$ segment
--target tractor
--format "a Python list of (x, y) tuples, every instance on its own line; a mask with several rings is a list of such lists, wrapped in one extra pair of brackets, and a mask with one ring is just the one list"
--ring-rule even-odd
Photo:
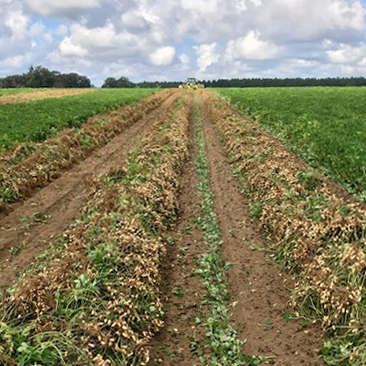
[(196, 78), (194, 78), (190, 77), (192, 78), (187, 78), (187, 79), (184, 83), (184, 84), (180, 86), (180, 88), (191, 89), (203, 88), (206, 87), (202, 84), (198, 84)]

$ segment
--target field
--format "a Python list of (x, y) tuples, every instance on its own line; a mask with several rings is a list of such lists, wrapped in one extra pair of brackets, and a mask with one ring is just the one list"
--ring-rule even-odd
[[(246, 95), (252, 115), (271, 98), (280, 125), (272, 130), (278, 137), (287, 125), (280, 118), (295, 102), (284, 107), (277, 93), (288, 93), (283, 90), (220, 90), (218, 94), (211, 90), (100, 90), (86, 94), (1, 106), (38, 112), (39, 124), (47, 125), (45, 119), (64, 113), (78, 124), (63, 123), (43, 141), (30, 141), (35, 126), (29, 123), (25, 140), (3, 151), (0, 156), (0, 282), (2, 290), (0, 305), (0, 365), (89, 365), (244, 366), (255, 365), (308, 366), (333, 365), (360, 366), (366, 364), (365, 330), (366, 296), (364, 285), (366, 265), (365, 246), (366, 209), (364, 204), (327, 177), (314, 167), (322, 161), (313, 151), (312, 166), (263, 129), (277, 124), (275, 119), (254, 118), (255, 122), (242, 116), (243, 104), (237, 95)], [(338, 112), (349, 113), (348, 121), (357, 121), (358, 111), (345, 110), (347, 103), (326, 113), (319, 107), (311, 109), (309, 99), (331, 104), (340, 93), (354, 105), (362, 98), (362, 89), (306, 89), (293, 91), (298, 101), (308, 100), (309, 113), (322, 124), (321, 113), (338, 121), (347, 119)], [(8, 121), (16, 130), (21, 123), (9, 115)], [(230, 100), (241, 110), (233, 109), (219, 94)], [(285, 140), (295, 151), (295, 141)], [(303, 130), (298, 122), (296, 136)], [(356, 131), (353, 122), (350, 134)]]
[(254, 120), (278, 138), (313, 166), (319, 169), (360, 198), (366, 201), (366, 177), (364, 163), (366, 159), (365, 139), (366, 129), (366, 105), (364, 101), (366, 94), (366, 88), (315, 87), (311, 88), (270, 88), (222, 89), (217, 92), (245, 115)]
[(96, 89), (86, 88), (81, 88), (51, 89), (21, 89), (5, 89), (3, 94), (0, 93), (0, 105), (15, 104), (21, 103), (25, 103), (42, 99), (56, 98), (60, 98), (66, 96), (81, 94), (92, 92), (96, 91)]
[[(66, 96), (61, 98), (43, 99), (27, 103), (20, 103), (5, 105), (1, 105), (1, 97), (0, 100), (0, 113), (1, 117), (0, 130), (0, 151), (5, 150), (12, 146), (15, 142), (34, 141), (42, 141), (53, 135), (65, 127), (79, 127), (88, 117), (114, 109), (131, 102), (136, 101), (148, 95), (152, 94), (155, 90), (131, 90), (102, 90), (95, 92), (70, 96)], [(23, 94), (16, 94), (17, 97)]]
[[(28, 93), (34, 93), (36, 89), (32, 88), (13, 88), (11, 89), (0, 89), (0, 96), (10, 95)], [(49, 90), (45, 88), (41, 88), (36, 90), (38, 92), (45, 91)]]

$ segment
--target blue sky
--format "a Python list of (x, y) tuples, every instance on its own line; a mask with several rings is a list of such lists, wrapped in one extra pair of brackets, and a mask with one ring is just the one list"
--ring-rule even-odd
[(365, 0), (169, 0), (23, 0), (0, 0), (0, 77), (15, 73), (25, 72), (31, 65), (40, 65), (63, 72), (77, 72), (88, 76), (97, 87), (109, 76), (117, 77), (125, 76), (134, 81), (151, 80), (183, 80), (190, 75), (205, 79), (240, 77), (294, 77), (357, 76), (366, 74)]

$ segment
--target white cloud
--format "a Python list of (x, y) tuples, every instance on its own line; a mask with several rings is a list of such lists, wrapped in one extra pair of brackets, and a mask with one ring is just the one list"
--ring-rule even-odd
[(11, 30), (14, 37), (17, 38), (22, 39), (20, 38), (25, 38), (27, 33), (27, 27), (29, 23), (29, 18), (23, 14), (21, 10), (13, 10), (8, 13), (6, 17), (5, 24)]
[(163, 47), (159, 48), (155, 51), (149, 55), (150, 62), (154, 65), (157, 66), (164, 66), (168, 65), (172, 63), (176, 52), (174, 47), (166, 46), (168, 47)]
[(126, 31), (118, 32), (115, 25), (110, 22), (100, 27), (89, 28), (81, 24), (74, 24), (68, 29), (69, 35), (63, 38), (59, 45), (58, 50), (54, 53), (53, 58), (62, 59), (66, 60), (67, 57), (80, 57), (87, 58), (89, 61), (112, 62), (117, 58), (128, 58), (138, 53), (141, 55), (142, 50), (146, 49), (146, 41), (137, 35)]
[(317, 62), (316, 61), (312, 61), (303, 59), (294, 59), (293, 62), (294, 62), (294, 66), (307, 67), (312, 67), (316, 66)]
[(190, 60), (190, 59), (188, 55), (183, 53), (183, 54), (180, 55), (179, 58), (182, 64), (189, 64)]
[(68, 27), (64, 24), (61, 24), (57, 29), (56, 28), (55, 35), (62, 36), (66, 36), (68, 33)]
[(235, 60), (261, 60), (270, 59), (274, 57), (278, 51), (278, 47), (270, 42), (260, 40), (260, 32), (252, 30), (245, 36), (228, 42), (227, 49), (227, 53)]
[(342, 65), (341, 64), (340, 69), (343, 74), (352, 74), (355, 70), (355, 68), (349, 65)]
[(45, 16), (56, 15), (64, 14), (65, 12), (69, 12), (76, 9), (87, 9), (99, 7), (101, 5), (99, 0), (51, 0), (53, 1), (47, 0), (26, 0), (28, 5), (35, 13), (40, 14)]
[(358, 62), (362, 60), (366, 55), (366, 46), (364, 45), (363, 45), (356, 47), (345, 44), (340, 44), (339, 48), (337, 50), (333, 50), (327, 51), (327, 53), (331, 62), (336, 63), (342, 64)]
[[(262, 5), (262, 0), (235, 0), (235, 5), (238, 11), (244, 11), (248, 10), (248, 5), (252, 4), (255, 6), (259, 6)], [(249, 1), (249, 4), (248, 3)]]
[(59, 48), (61, 56), (69, 56), (74, 57), (72, 56), (80, 57), (84, 57), (88, 55), (88, 51), (84, 48), (78, 45), (73, 44), (70, 38), (66, 36), (60, 44)]
[[(97, 79), (97, 85), (110, 73), (116, 77), (125, 74), (133, 80), (160, 78), (184, 80), (187, 75), (202, 75), (206, 78), (258, 76), (270, 75), (277, 76), (317, 76), (351, 75), (366, 71), (365, 3), (361, 0), (175, 0), (0, 0), (0, 76), (10, 73), (24, 72), (27, 67), (40, 64), (61, 71), (74, 69)], [(1, 64), (6, 59), (6, 67)]]
[(219, 56), (216, 52), (216, 48), (217, 44), (215, 41), (214, 43), (208, 44), (204, 44), (197, 46), (193, 47), (195, 51), (198, 56), (197, 61), (198, 66), (201, 73), (205, 72), (208, 67), (218, 62), (219, 58)]
[(362, 67), (366, 67), (366, 57), (365, 57), (361, 59), (358, 63), (359, 66)]
[(3, 68), (7, 69), (16, 67), (17, 68), (22, 67), (31, 60), (32, 56), (30, 53), (27, 53), (23, 55), (19, 55), (11, 57), (5, 58), (4, 60), (0, 61), (0, 67)]
[(329, 12), (330, 22), (333, 22), (333, 27), (348, 28), (357, 30), (361, 30), (364, 28), (364, 24), (365, 10), (362, 4), (362, 2), (358, 1), (334, 0), (336, 1), (331, 1), (329, 8)]

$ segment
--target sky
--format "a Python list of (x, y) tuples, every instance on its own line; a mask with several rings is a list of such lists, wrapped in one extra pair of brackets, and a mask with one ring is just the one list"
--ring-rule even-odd
[(204, 79), (260, 77), (296, 77), (361, 76), (366, 75), (366, 65), (365, 0), (0, 0), (0, 77), (26, 72), (31, 65), (39, 65), (62, 72), (77, 72), (90, 78), (93, 84), (100, 86), (107, 77), (126, 77), (135, 82), (146, 80), (155, 81), (173, 80), (182, 81), (189, 77)]

